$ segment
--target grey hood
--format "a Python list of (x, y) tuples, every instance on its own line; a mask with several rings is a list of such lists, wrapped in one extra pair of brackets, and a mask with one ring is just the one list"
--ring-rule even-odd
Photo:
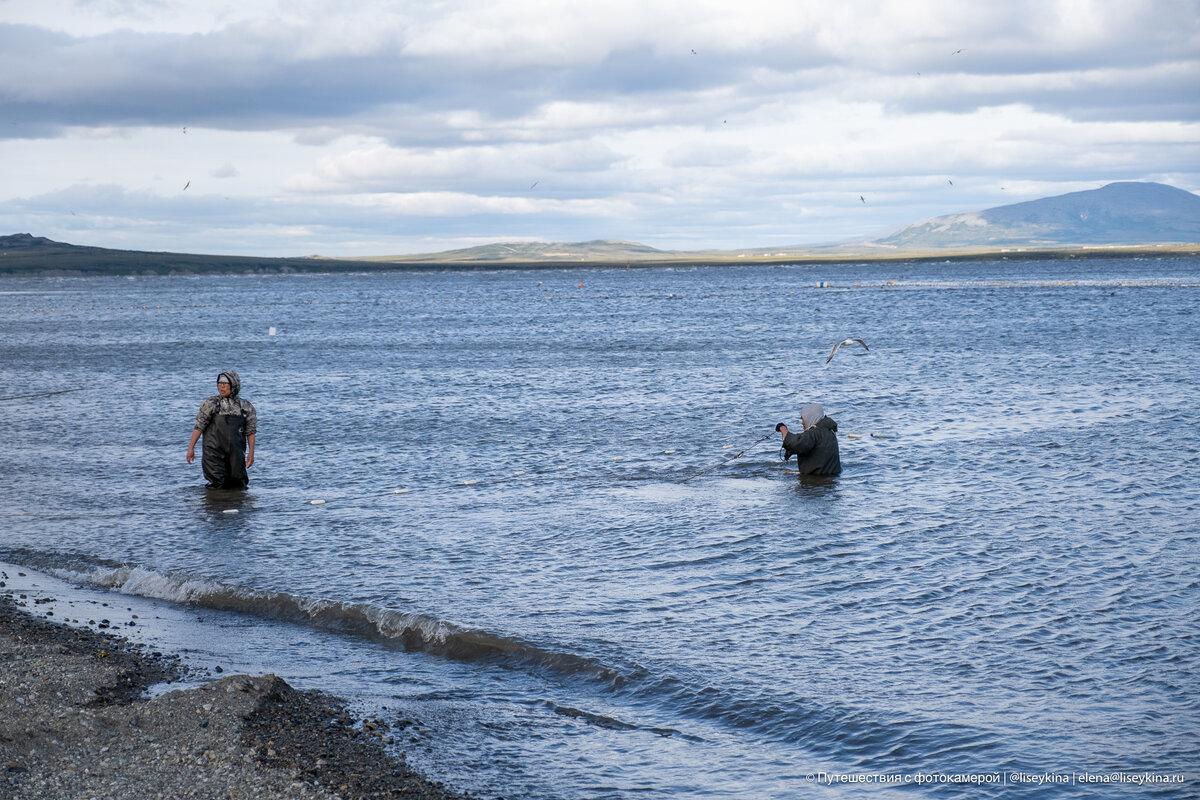
[(227, 378), (230, 384), (231, 391), (230, 398), (238, 398), (241, 386), (240, 376), (235, 370), (225, 370), (218, 374), (218, 382), (222, 376)]
[(802, 429), (806, 430), (815, 425), (825, 416), (822, 406), (816, 403), (810, 403), (801, 410)]

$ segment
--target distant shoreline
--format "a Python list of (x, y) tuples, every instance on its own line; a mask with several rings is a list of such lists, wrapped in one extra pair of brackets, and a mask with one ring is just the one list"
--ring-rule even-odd
[(1200, 256), (1200, 243), (1192, 244), (1070, 246), (1030, 248), (972, 249), (966, 248), (929, 251), (847, 252), (731, 256), (675, 256), (628, 259), (522, 260), (408, 260), (402, 257), (357, 259), (249, 257), (111, 250), (83, 247), (50, 253), (24, 253), (18, 250), (0, 251), (0, 277), (61, 277), (313, 274), (466, 271), (541, 271), (545, 270), (686, 267), (724, 267), (778, 265), (819, 265), (911, 263), (931, 262), (1127, 258), (1154, 256)]

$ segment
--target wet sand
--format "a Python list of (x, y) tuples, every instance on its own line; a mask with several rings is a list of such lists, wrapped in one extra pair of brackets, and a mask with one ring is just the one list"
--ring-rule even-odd
[(183, 678), (185, 671), (180, 661), (132, 643), (117, 634), (69, 627), (43, 617), (35, 597), (0, 587), (0, 796), (12, 798), (138, 800), (145, 798), (199, 798), (285, 800), (296, 798), (415, 798), (433, 800), (464, 797), (418, 775), (384, 748), (392, 742), (389, 724), (381, 719), (354, 720), (338, 699), (316, 691), (297, 691), (275, 675), (230, 675), (190, 689), (174, 690), (145, 700), (147, 687)]

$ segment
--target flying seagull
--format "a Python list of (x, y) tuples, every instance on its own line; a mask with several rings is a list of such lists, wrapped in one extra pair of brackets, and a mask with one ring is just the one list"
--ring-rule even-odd
[(860, 197), (860, 201), (863, 203), (861, 204), (865, 204), (865, 199), (861, 194)]
[(697, 51), (693, 50), (695, 49), (690, 49), (691, 54), (693, 55), (697, 55)]
[(952, 186), (954, 185), (952, 180), (951, 179), (947, 179), (950, 186)]
[(540, 182), (540, 179), (533, 181), (533, 184), (528, 188), (531, 190), (535, 188)]
[(861, 345), (863, 349), (869, 351), (869, 349), (865, 341), (860, 338), (847, 338), (834, 344), (832, 349), (825, 363), (828, 364), (833, 358), (840, 347), (852, 345)]
[(188, 133), (186, 125), (182, 129), (182, 133), (185, 135)]
[(182, 191), (186, 191), (190, 185), (190, 181), (189, 179), (183, 188)]
[(952, 53), (952, 55), (956, 55), (965, 52), (965, 49), (958, 49)]

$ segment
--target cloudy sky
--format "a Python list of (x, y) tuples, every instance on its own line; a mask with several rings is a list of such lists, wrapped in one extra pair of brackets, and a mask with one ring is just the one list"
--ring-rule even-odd
[(74, 243), (143, 249), (271, 255), (362, 255), (425, 252), (492, 241), (626, 239), (665, 248), (752, 247), (868, 239), (920, 219), (1129, 180), (1152, 180), (1200, 190), (1200, 0), (883, 1), (633, 0), (500, 0), (342, 3), (328, 0), (0, 0), (0, 234), (28, 232)]

